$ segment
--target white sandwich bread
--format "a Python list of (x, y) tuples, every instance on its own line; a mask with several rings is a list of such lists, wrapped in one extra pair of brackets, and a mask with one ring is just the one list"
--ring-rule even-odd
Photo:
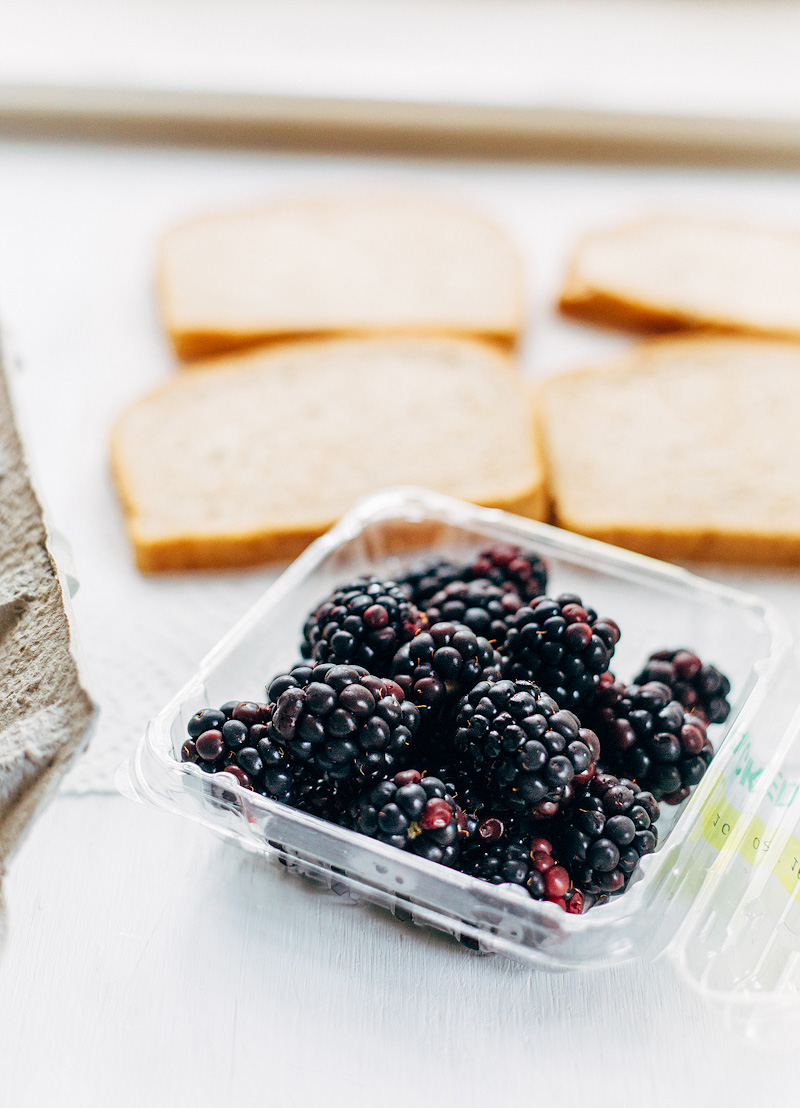
[(333, 339), (280, 345), (213, 359), (189, 373), (183, 373), (124, 413), (112, 434), (112, 467), (127, 515), (138, 566), (147, 571), (240, 565), (292, 556), (329, 527), (361, 496), (387, 485), (416, 484), (474, 502), (542, 518), (546, 505), (542, 471), (531, 413), (530, 393), (511, 356), (486, 343), (444, 338)]
[(278, 339), (315, 336), (390, 333), (471, 335), (513, 345), (524, 325), (522, 265), (504, 233), (480, 214), (439, 200), (388, 196), (335, 196), (322, 199), (286, 199), (263, 207), (205, 216), (172, 229), (162, 240), (157, 284), (163, 320), (178, 356), (190, 359)]
[(569, 529), (657, 557), (800, 565), (800, 344), (770, 340), (710, 337), (668, 337), (643, 343), (615, 365), (551, 378), (538, 390), (538, 410), (555, 521)]
[(691, 328), (800, 339), (800, 230), (785, 231), (722, 220), (665, 215), (590, 234), (579, 243), (573, 255), (559, 305), (563, 313), (588, 322), (645, 331), (666, 331)]

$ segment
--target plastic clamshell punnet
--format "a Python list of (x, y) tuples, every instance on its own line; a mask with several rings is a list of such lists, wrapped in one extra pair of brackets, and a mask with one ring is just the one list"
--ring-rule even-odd
[[(370, 496), (300, 556), (200, 664), (197, 674), (150, 723), (135, 753), (119, 772), (118, 785), (127, 796), (181, 813), (334, 889), (385, 907), (398, 916), (445, 931), (475, 950), (500, 953), (551, 970), (586, 968), (669, 951), (694, 985), (736, 1005), (737, 996), (780, 992), (785, 1006), (800, 987), (798, 875), (800, 863), (784, 856), (800, 844), (800, 720), (793, 717), (798, 698), (798, 665), (786, 626), (760, 599), (704, 580), (678, 568), (497, 510), (483, 509), (419, 489), (399, 487)], [(219, 780), (178, 759), (189, 718), (196, 710), (232, 699), (263, 699), (269, 678), (295, 662), (305, 615), (334, 587), (366, 571), (390, 576), (430, 554), (462, 558), (497, 540), (531, 546), (549, 562), (549, 593), (574, 592), (623, 628), (612, 669), (628, 682), (652, 650), (687, 645), (730, 675), (733, 709), (727, 724), (710, 729), (716, 754), (704, 779), (686, 803), (662, 813), (658, 850), (645, 858), (627, 893), (578, 917), (427, 861)]]

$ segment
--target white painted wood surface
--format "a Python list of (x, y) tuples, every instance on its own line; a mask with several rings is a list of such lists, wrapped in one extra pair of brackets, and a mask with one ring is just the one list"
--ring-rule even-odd
[(398, 923), (384, 913), (344, 904), (179, 818), (133, 806), (120, 797), (65, 797), (54, 803), (33, 831), (14, 866), (7, 889), (12, 933), (0, 969), (0, 1053), (3, 1057), (3, 1103), (20, 1108), (113, 1105), (117, 1108), (222, 1108), (226, 1106), (388, 1106), (451, 1104), (467, 1108), (541, 1104), (615, 1106), (626, 1103), (732, 1107), (796, 1103), (796, 1056), (770, 1058), (737, 1041), (664, 962), (575, 975), (548, 975), (498, 959), (477, 957), (435, 936)]
[[(377, 911), (355, 908), (213, 838), (210, 832), (111, 795), (85, 793), (109, 784), (109, 769), (151, 715), (192, 670), (194, 663), (269, 579), (271, 572), (147, 581), (134, 575), (106, 470), (106, 435), (116, 410), (173, 371), (152, 310), (149, 278), (159, 229), (197, 209), (243, 202), (281, 190), (396, 184), (453, 192), (499, 218), (518, 242), (531, 274), (531, 339), (525, 350), (525, 370), (533, 377), (602, 356), (628, 340), (556, 320), (550, 309), (569, 244), (582, 229), (619, 216), (661, 207), (732, 211), (800, 226), (800, 192), (797, 175), (398, 162), (9, 143), (0, 147), (0, 307), (27, 365), (22, 387), (27, 404), (31, 450), (57, 523), (72, 541), (82, 586), (75, 605), (90, 684), (104, 712), (94, 746), (67, 785), (85, 794), (60, 796), (31, 831), (5, 881), (10, 932), (0, 965), (0, 1104), (23, 1108), (90, 1106), (363, 1105), (560, 1103), (742, 1106), (796, 1102), (795, 1058), (765, 1055), (731, 1036), (720, 1017), (678, 978), (667, 961), (559, 977), (468, 954), (444, 940), (400, 925)], [(713, 574), (764, 593), (800, 617), (800, 574), (738, 571)], [(204, 593), (217, 605), (196, 611)]]

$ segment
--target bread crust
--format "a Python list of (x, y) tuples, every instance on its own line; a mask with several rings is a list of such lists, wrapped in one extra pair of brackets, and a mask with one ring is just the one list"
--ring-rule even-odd
[(688, 329), (701, 330), (708, 328), (678, 313), (664, 311), (655, 306), (619, 298), (581, 283), (574, 270), (568, 277), (558, 302), (558, 309), (562, 314), (578, 321), (612, 329), (631, 331), (645, 335), (674, 332)]
[(237, 333), (229, 331), (197, 330), (171, 333), (173, 348), (184, 368), (189, 369), (202, 364), (209, 358), (292, 342), (321, 341), (339, 338), (369, 338), (378, 335), (382, 337), (449, 338), (467, 338), (496, 347), (505, 352), (513, 352), (518, 346), (519, 330), (465, 333), (445, 327), (417, 327), (395, 328), (378, 331), (369, 331), (344, 328), (326, 331), (302, 331), (292, 330), (255, 333)]
[[(800, 340), (800, 328), (760, 327), (750, 321), (707, 313), (701, 314), (682, 310), (640, 297), (619, 295), (607, 288), (600, 287), (587, 280), (582, 271), (583, 253), (595, 240), (624, 235), (659, 224), (661, 217), (649, 217), (624, 224), (610, 230), (588, 233), (579, 240), (570, 260), (564, 284), (557, 303), (558, 310), (567, 317), (590, 324), (642, 334), (666, 334), (678, 331), (707, 332), (720, 335), (746, 335), (763, 338), (777, 338), (792, 341)], [(723, 223), (733, 228), (746, 226), (731, 220)]]
[(628, 524), (611, 525), (599, 528), (579, 524), (556, 512), (554, 523), (563, 528), (617, 546), (662, 560), (716, 562), (745, 565), (784, 566), (788, 567), (800, 565), (800, 534), (793, 536), (782, 534), (758, 534), (743, 532), (723, 532), (710, 529), (684, 530), (637, 529)]
[[(129, 532), (134, 549), (136, 566), (141, 572), (154, 573), (199, 570), (215, 570), (250, 567), (273, 561), (289, 561), (296, 557), (313, 541), (334, 526), (337, 520), (331, 519), (303, 528), (255, 532), (217, 536), (188, 534), (164, 539), (150, 539), (138, 532), (135, 522), (130, 523)], [(496, 508), (529, 518), (541, 520), (546, 517), (546, 496), (543, 483), (522, 496), (482, 503), (483, 507)], [(406, 531), (395, 527), (391, 543), (385, 545), (393, 552), (412, 550), (420, 545), (419, 527), (415, 525)], [(118, 486), (124, 497), (124, 484), (117, 476)]]

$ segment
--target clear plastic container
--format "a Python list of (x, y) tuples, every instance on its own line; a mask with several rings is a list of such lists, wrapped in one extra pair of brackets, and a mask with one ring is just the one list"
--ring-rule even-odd
[[(689, 981), (721, 1002), (747, 1033), (771, 1038), (775, 1011), (784, 1029), (800, 988), (800, 730), (798, 664), (787, 629), (777, 615), (756, 598), (650, 559), (495, 510), (482, 509), (421, 490), (400, 488), (370, 496), (298, 558), (201, 663), (197, 674), (149, 724), (135, 753), (119, 772), (118, 783), (125, 795), (183, 814), (342, 893), (384, 906), (399, 917), (443, 930), (475, 950), (500, 953), (551, 970), (581, 969), (669, 951)], [(663, 809), (657, 853), (645, 857), (626, 894), (577, 916), (426, 861), (219, 780), (178, 759), (189, 717), (202, 706), (216, 706), (230, 699), (263, 699), (266, 681), (297, 660), (301, 628), (308, 611), (335, 586), (365, 571), (391, 575), (430, 552), (459, 559), (492, 541), (513, 541), (537, 550), (550, 564), (549, 593), (577, 592), (601, 614), (612, 616), (623, 629), (612, 670), (629, 681), (651, 650), (688, 645), (731, 677), (733, 710), (726, 724), (711, 729), (716, 754), (704, 779), (684, 806)]]

